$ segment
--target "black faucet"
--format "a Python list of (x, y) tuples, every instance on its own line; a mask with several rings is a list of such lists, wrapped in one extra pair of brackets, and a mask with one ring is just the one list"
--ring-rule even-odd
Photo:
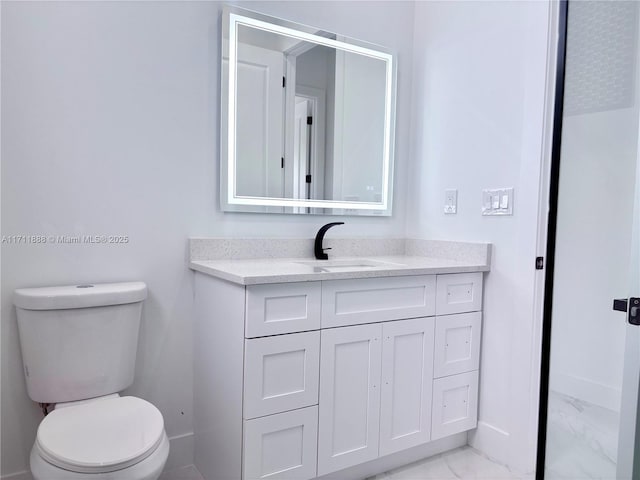
[(315, 255), (316, 259), (321, 260), (328, 260), (328, 255), (324, 251), (332, 248), (324, 248), (322, 246), (325, 233), (332, 227), (338, 225), (343, 225), (345, 222), (333, 222), (325, 225), (320, 228), (315, 238), (315, 247), (314, 245)]

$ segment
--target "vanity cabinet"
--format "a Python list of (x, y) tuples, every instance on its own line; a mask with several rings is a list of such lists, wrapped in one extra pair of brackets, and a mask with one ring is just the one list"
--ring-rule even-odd
[[(456, 274), (405, 276), (242, 286), (197, 273), (196, 300), (198, 319), (196, 334), (196, 456), (199, 468), (207, 479), (232, 478), (251, 480), (266, 478), (309, 480), (474, 428), (477, 423), (478, 374), (481, 325), (482, 272)], [(223, 353), (210, 349), (210, 342), (223, 346)], [(203, 396), (210, 401), (198, 406)], [(213, 412), (199, 411), (210, 407)]]

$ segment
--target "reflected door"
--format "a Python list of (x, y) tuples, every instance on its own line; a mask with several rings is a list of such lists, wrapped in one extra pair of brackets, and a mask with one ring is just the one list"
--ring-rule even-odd
[(240, 44), (238, 49), (237, 114), (236, 129), (239, 140), (236, 147), (236, 169), (237, 175), (236, 194), (240, 196), (282, 197), (284, 193), (284, 171), (282, 163), (283, 149), (282, 141), (283, 129), (283, 104), (284, 98), (282, 81), (284, 65), (284, 55), (280, 52), (246, 44)]
[[(551, 317), (548, 391), (546, 414), (546, 440), (543, 444), (544, 470), (538, 468), (537, 479), (640, 479), (640, 466), (634, 458), (638, 449), (638, 391), (640, 383), (640, 326), (630, 324), (627, 303), (640, 296), (640, 239), (638, 233), (640, 218), (638, 148), (639, 126), (638, 39), (639, 21), (639, 2), (577, 2), (568, 3), (565, 72), (559, 168)], [(614, 299), (620, 299), (613, 310)]]

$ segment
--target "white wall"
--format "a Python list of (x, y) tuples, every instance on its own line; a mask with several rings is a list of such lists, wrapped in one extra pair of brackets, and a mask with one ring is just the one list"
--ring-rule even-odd
[[(106, 2), (76, 3), (2, 2), (2, 234), (122, 234), (131, 237), (128, 245), (2, 245), (2, 474), (24, 470), (41, 414), (25, 393), (11, 293), (16, 287), (141, 279), (149, 284), (150, 297), (145, 304), (136, 380), (129, 393), (147, 398), (162, 410), (170, 437), (192, 433), (192, 354), (191, 321), (192, 275), (186, 266), (186, 240), (189, 235), (312, 237), (319, 226), (333, 218), (221, 213), (218, 202), (219, 21), (220, 5), (215, 2)], [(413, 3), (407, 2), (254, 2), (244, 4), (269, 13), (387, 46), (398, 53), (399, 66), (397, 139), (394, 214), (391, 218), (347, 218), (339, 236), (401, 237), (404, 233), (407, 208), (404, 194), (409, 157)]]
[[(494, 244), (492, 268), (485, 283), (479, 414), (479, 428), (470, 441), (490, 456), (507, 463), (517, 470), (533, 469), (535, 434), (530, 416), (535, 410), (537, 387), (530, 379), (540, 368), (534, 361), (539, 345), (535, 345), (533, 303), (540, 172), (543, 132), (549, 4), (543, 2), (417, 2), (414, 33), (413, 133), (409, 191), (408, 236), (466, 241), (487, 241)], [(481, 217), (481, 189), (515, 187), (514, 215), (507, 217)], [(458, 188), (458, 214), (443, 215), (444, 190), (448, 188)]]

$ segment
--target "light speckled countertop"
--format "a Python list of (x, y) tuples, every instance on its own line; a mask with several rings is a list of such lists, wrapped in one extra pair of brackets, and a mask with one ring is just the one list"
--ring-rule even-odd
[(421, 256), (395, 255), (391, 256), (347, 257), (330, 258), (326, 261), (303, 258), (283, 258), (228, 260), (195, 260), (190, 262), (190, 269), (243, 285), (345, 279), (455, 273), (482, 271), (489, 271), (490, 267), (487, 262), (473, 262)]

